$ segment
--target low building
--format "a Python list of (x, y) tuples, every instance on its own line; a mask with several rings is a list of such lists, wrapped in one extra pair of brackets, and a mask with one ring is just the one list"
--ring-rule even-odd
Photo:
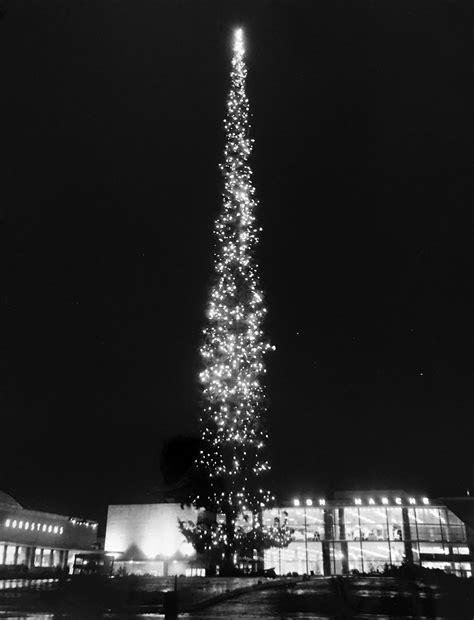
[(12, 497), (0, 491), (0, 570), (12, 572), (22, 570), (32, 572), (38, 572), (57, 569), (72, 568), (75, 553), (93, 550), (97, 539), (97, 522), (61, 515), (33, 510), (25, 509)]
[(203, 574), (202, 568), (197, 573), (194, 564), (196, 560), (194, 549), (185, 539), (179, 530), (178, 519), (195, 521), (197, 517), (197, 510), (193, 508), (182, 508), (179, 503), (171, 503), (109, 505), (108, 510), (105, 544), (105, 552), (114, 554), (116, 570), (122, 568), (131, 573), (161, 576), (186, 574)]
[[(461, 513), (468, 514), (474, 503), (471, 498), (458, 498), (457, 507), (448, 500), (433, 500), (427, 497), (402, 491), (379, 491), (381, 492), (335, 493), (332, 499), (320, 497), (295, 499), (263, 512), (263, 522), (266, 527), (287, 527), (291, 534), (291, 541), (288, 547), (268, 549), (263, 556), (265, 569), (274, 569), (277, 574), (284, 575), (290, 573), (324, 575), (348, 574), (352, 571), (366, 572), (382, 570), (385, 565), (399, 565), (404, 561), (430, 568), (438, 568), (460, 576), (472, 576), (474, 557), (474, 534), (472, 521), (464, 522)], [(154, 504), (125, 504), (109, 506), (104, 551), (115, 554), (117, 566), (121, 566), (131, 573), (163, 575), (184, 574), (203, 574), (203, 565), (179, 530), (178, 519), (196, 521), (197, 511), (192, 508), (181, 508), (180, 503), (158, 503)]]

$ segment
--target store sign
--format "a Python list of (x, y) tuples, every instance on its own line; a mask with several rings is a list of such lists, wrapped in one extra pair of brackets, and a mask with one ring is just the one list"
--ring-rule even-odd
[[(353, 504), (357, 506), (395, 505), (402, 506), (430, 505), (429, 497), (423, 497), (419, 498), (413, 497), (375, 497), (356, 497), (353, 498)], [(302, 506), (313, 506), (313, 500), (309, 499), (301, 500), (299, 499), (293, 499), (293, 506), (297, 507)], [(325, 506), (327, 501), (325, 498), (320, 498), (314, 503), (320, 506)], [(341, 504), (347, 502), (346, 498), (339, 500), (334, 500), (331, 504)]]
[(52, 534), (63, 534), (64, 528), (61, 526), (50, 524), (36, 522), (25, 520), (13, 519), (7, 518), (4, 523), (5, 527), (13, 529), (17, 529), (21, 530), (42, 532)]
[(355, 505), (388, 505), (392, 504), (399, 505), (429, 505), (429, 498), (425, 497), (420, 498), (418, 502), (416, 497), (412, 497), (405, 498), (397, 497), (391, 498), (385, 497), (373, 498), (375, 497), (363, 498), (355, 497), (353, 501)]

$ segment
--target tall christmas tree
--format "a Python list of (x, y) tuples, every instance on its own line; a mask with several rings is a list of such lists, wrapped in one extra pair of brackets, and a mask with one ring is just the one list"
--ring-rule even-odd
[[(215, 259), (215, 282), (211, 290), (203, 344), (201, 352), (204, 368), (200, 375), (203, 391), (204, 405), (200, 421), (202, 447), (197, 465), (204, 481), (193, 498), (196, 505), (225, 516), (225, 526), (208, 529), (185, 523), (182, 530), (197, 548), (204, 549), (211, 545), (218, 546), (220, 536), (228, 552), (259, 545), (270, 546), (262, 540), (266, 536), (258, 516), (272, 498), (263, 478), (270, 468), (265, 452), (267, 437), (265, 422), (264, 386), (262, 382), (265, 371), (264, 356), (272, 347), (264, 338), (262, 324), (266, 311), (258, 281), (254, 252), (261, 229), (255, 225), (256, 201), (248, 163), (253, 141), (250, 137), (249, 106), (245, 90), (246, 71), (243, 32), (239, 29), (235, 31), (230, 86), (225, 123), (226, 141), (222, 171), (224, 179), (223, 208), (215, 224), (217, 247)], [(251, 529), (238, 527), (237, 520), (244, 513), (253, 515)]]
[(248, 161), (252, 148), (249, 119), (249, 105), (245, 90), (246, 68), (244, 58), (245, 53), (242, 29), (235, 31), (231, 76), (231, 85), (225, 122), (226, 144), (221, 168), (224, 178), (223, 209), (215, 224), (215, 233), (218, 241), (215, 262), (216, 281), (211, 291), (203, 345), (201, 349), (204, 369), (200, 376), (203, 387), (205, 406), (201, 419), (201, 436), (205, 443), (199, 462), (209, 476), (209, 499), (216, 509), (230, 517), (244, 510), (255, 511), (267, 504), (271, 494), (262, 487), (261, 476), (270, 470), (265, 456), (266, 432), (263, 418), (265, 413), (262, 377), (265, 372), (264, 355), (272, 346), (263, 338), (262, 323), (265, 313), (262, 294), (258, 287), (257, 268), (254, 257), (259, 230), (255, 225), (256, 202)]

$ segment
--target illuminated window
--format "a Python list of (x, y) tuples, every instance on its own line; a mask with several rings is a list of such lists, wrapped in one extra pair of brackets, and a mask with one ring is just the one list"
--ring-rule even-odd
[[(355, 534), (360, 540), (375, 541), (383, 541), (388, 540), (387, 527), (387, 519), (385, 509), (373, 507), (361, 507), (358, 512), (360, 524), (360, 532)], [(349, 529), (347, 529), (347, 533), (349, 534)]]
[(6, 548), (5, 564), (10, 565), (14, 565), (15, 563), (15, 557), (16, 547), (13, 545), (7, 545)]
[(464, 525), (462, 526), (445, 526), (443, 525), (442, 529), (443, 533), (443, 537), (445, 541), (452, 542), (464, 542), (467, 540), (466, 533)]
[(26, 547), (17, 547), (17, 555), (16, 564), (19, 565), (25, 564), (25, 566), (27, 562), (26, 551)]
[(347, 540), (361, 540), (362, 532), (361, 534), (359, 519), (359, 514), (358, 509), (352, 508), (345, 508), (344, 511), (345, 533)]
[(52, 564), (52, 556), (51, 549), (43, 549), (42, 561), (41, 565), (44, 567), (50, 567)]
[(441, 541), (437, 543), (421, 542), (418, 547), (419, 553), (427, 555), (447, 555), (449, 552), (448, 548), (443, 546)]
[[(323, 509), (314, 507), (310, 507), (306, 509), (306, 521), (307, 541), (311, 543), (319, 542), (324, 539), (324, 522)], [(302, 524), (304, 529), (304, 519)]]
[(412, 508), (408, 510), (411, 535), (412, 539), (429, 542), (442, 541), (441, 523), (438, 512), (438, 509), (422, 508)]
[(405, 547), (403, 542), (390, 542), (390, 551), (392, 560), (392, 564), (401, 564), (403, 561), (405, 553)]
[(349, 570), (355, 569), (360, 571), (363, 570), (362, 563), (362, 554), (361, 550), (360, 543), (349, 542), (347, 543), (348, 551), (348, 558)]
[(399, 541), (403, 540), (403, 525), (402, 508), (398, 507), (386, 507), (387, 518), (389, 526), (389, 533), (391, 541)]
[(39, 567), (41, 566), (42, 550), (43, 549), (37, 548), (35, 550), (34, 565), (35, 567)]

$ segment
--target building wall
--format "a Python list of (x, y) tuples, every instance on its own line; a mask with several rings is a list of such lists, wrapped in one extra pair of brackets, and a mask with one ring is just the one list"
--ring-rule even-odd
[[(461, 519), (444, 505), (432, 505), (427, 498), (392, 497), (387, 493), (388, 497), (343, 499), (331, 501), (319, 500), (318, 505), (285, 506), (263, 511), (264, 526), (287, 525), (293, 540), (287, 548), (266, 550), (264, 556), (264, 567), (282, 575), (295, 572), (301, 574), (312, 572), (316, 575), (348, 574), (353, 570), (364, 572), (383, 570), (385, 564), (400, 565), (404, 560), (431, 568), (439, 568), (459, 575), (468, 576), (472, 573), (473, 551), (471, 542), (467, 540), (466, 528)], [(166, 575), (187, 573), (190, 568), (196, 566), (194, 553), (179, 531), (177, 519), (197, 521), (197, 510), (190, 508), (182, 509), (178, 503), (173, 504), (117, 505), (109, 506), (105, 544), (105, 550), (116, 554), (116, 567), (123, 565), (128, 572)]]
[(53, 568), (59, 566), (63, 568), (73, 559), (74, 552), (81, 550), (91, 550), (97, 538), (97, 523), (90, 521), (85, 521), (61, 515), (24, 509), (19, 506), (1, 506), (0, 511), (0, 566), (5, 567), (22, 566), (26, 568)]
[(92, 547), (97, 537), (97, 523), (90, 521), (82, 521), (66, 516), (24, 509), (0, 509), (0, 540), (8, 542), (34, 546), (56, 546), (64, 548), (71, 548), (87, 549)]
[(110, 505), (108, 511), (105, 544), (105, 551), (120, 554), (120, 559), (131, 561), (167, 560), (171, 558), (178, 560), (194, 555), (194, 551), (187, 542), (179, 530), (178, 519), (196, 521), (197, 511), (193, 508), (183, 508), (177, 503), (165, 503), (161, 504), (148, 504)]

